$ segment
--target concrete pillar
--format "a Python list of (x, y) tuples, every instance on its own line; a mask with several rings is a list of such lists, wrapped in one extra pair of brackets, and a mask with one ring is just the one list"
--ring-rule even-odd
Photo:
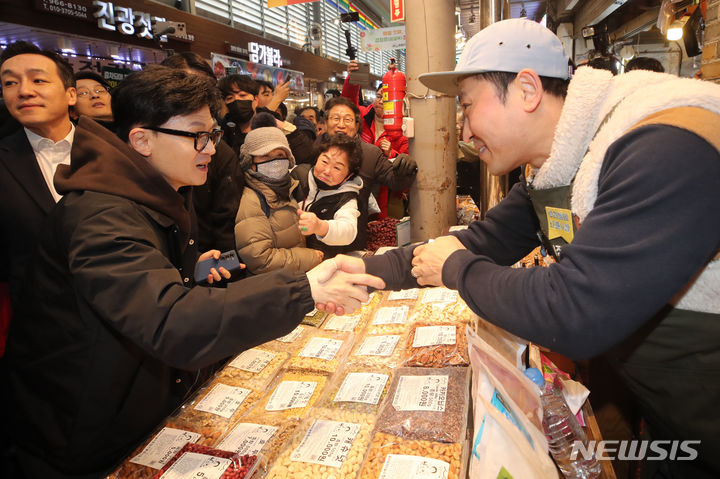
[(702, 64), (701, 68), (704, 80), (720, 83), (720, 0), (708, 0), (707, 5), (705, 21), (705, 28), (702, 49)]
[(418, 172), (416, 180), (410, 191), (411, 241), (421, 241), (441, 235), (444, 229), (456, 223), (456, 184), (457, 136), (455, 123), (456, 97), (443, 95), (429, 90), (417, 80), (419, 75), (428, 72), (453, 70), (455, 66), (455, 0), (405, 0), (407, 56), (407, 87), (409, 107), (409, 116), (415, 119), (415, 135), (410, 140), (410, 155), (418, 162)]

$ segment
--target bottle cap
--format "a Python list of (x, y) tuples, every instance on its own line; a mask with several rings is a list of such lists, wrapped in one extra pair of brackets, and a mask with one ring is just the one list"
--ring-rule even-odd
[(527, 368), (524, 373), (527, 377), (535, 384), (542, 389), (545, 385), (545, 380), (540, 370), (536, 368)]

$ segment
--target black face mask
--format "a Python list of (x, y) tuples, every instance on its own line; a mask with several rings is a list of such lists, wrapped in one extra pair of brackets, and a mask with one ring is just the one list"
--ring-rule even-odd
[(336, 190), (354, 175), (351, 172), (346, 178), (336, 185), (332, 186), (324, 182), (315, 176), (313, 170), (313, 178), (319, 190)]
[[(228, 112), (225, 118), (225, 123), (229, 126), (239, 126), (245, 124), (251, 120), (254, 115), (254, 111), (252, 107), (252, 100), (236, 100), (226, 105), (228, 108)], [(229, 124), (234, 122), (234, 125)]]

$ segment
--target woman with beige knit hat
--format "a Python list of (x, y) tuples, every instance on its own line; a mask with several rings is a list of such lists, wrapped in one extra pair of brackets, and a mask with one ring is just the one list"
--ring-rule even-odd
[(297, 202), (292, 197), (292, 192), (298, 185), (298, 181), (290, 177), (289, 170), (295, 166), (295, 160), (285, 136), (278, 127), (260, 127), (249, 132), (241, 149), (241, 165), (245, 171), (246, 185), (242, 195), (236, 217), (235, 232), (236, 249), (251, 274), (258, 274), (280, 269), (308, 271), (323, 260), (323, 252), (305, 247), (305, 240), (298, 227)]

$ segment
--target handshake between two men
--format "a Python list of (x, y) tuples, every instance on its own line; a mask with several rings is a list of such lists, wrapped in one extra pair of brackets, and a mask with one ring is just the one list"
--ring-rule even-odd
[[(338, 314), (350, 314), (369, 299), (368, 287), (375, 289), (385, 289), (387, 280), (390, 285), (402, 283), (403, 278), (398, 277), (398, 272), (387, 271), (389, 277), (384, 279), (366, 273), (366, 264), (361, 258), (339, 255), (332, 259), (325, 261), (307, 273), (313, 298), (318, 309)], [(444, 286), (442, 279), (442, 270), (446, 260), (453, 252), (466, 247), (454, 236), (443, 236), (420, 245), (407, 246), (408, 256), (412, 250), (412, 264), (406, 264), (400, 275), (409, 274), (419, 286)]]

